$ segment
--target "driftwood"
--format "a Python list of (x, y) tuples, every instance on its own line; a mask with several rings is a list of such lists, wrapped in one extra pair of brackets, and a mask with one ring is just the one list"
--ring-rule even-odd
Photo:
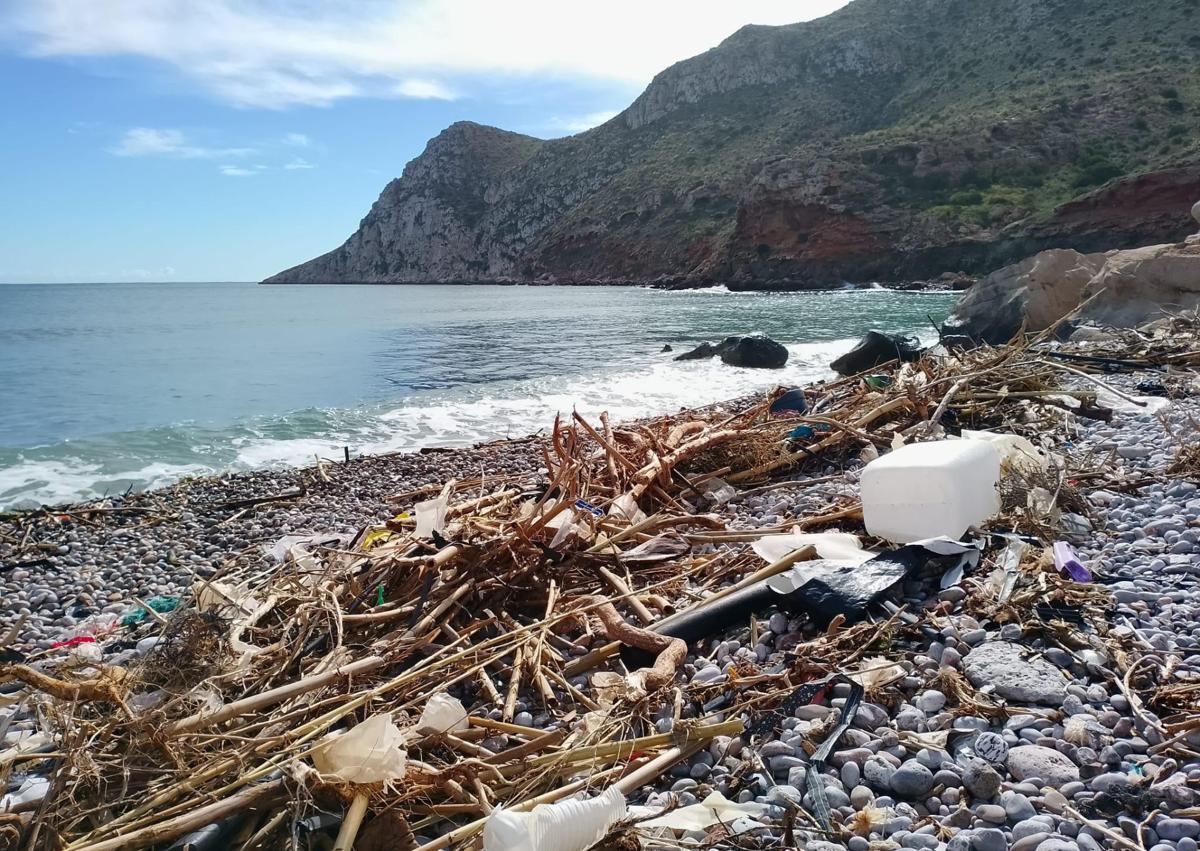
[(604, 624), (606, 638), (658, 655), (653, 666), (633, 672), (629, 678), (636, 691), (651, 692), (672, 681), (687, 655), (687, 644), (680, 639), (667, 637), (631, 625), (622, 618), (612, 603), (603, 598), (591, 598), (588, 602), (595, 606), (595, 612)]

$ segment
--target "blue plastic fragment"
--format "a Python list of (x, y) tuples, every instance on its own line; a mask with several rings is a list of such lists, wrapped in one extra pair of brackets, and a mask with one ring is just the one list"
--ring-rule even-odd
[(598, 518), (605, 516), (603, 510), (581, 499), (575, 499), (574, 507), (580, 510), (586, 511)]

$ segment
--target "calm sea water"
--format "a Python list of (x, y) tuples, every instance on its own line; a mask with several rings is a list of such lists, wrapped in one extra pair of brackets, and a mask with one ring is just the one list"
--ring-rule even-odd
[[(868, 328), (932, 335), (931, 321), (945, 318), (953, 295), (857, 291), (791, 294), (739, 294), (716, 290), (675, 293), (635, 288), (580, 288), (417, 286), (264, 287), (251, 284), (0, 285), (0, 507), (48, 504), (164, 484), (188, 474), (312, 462), (316, 456), (340, 457), (344, 445), (356, 453), (467, 445), (485, 439), (525, 435), (550, 425), (556, 411), (609, 412), (618, 419), (670, 411), (784, 383), (797, 383), (827, 376), (827, 363)], [(713, 362), (675, 363), (659, 350), (669, 342), (677, 352), (699, 341), (761, 331), (788, 345), (792, 356), (784, 371), (739, 370)]]

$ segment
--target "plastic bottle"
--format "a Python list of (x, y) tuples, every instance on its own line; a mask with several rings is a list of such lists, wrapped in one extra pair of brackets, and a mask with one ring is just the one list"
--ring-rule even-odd
[(946, 440), (907, 445), (872, 461), (863, 470), (860, 481), (865, 526), (868, 532), (895, 543), (907, 543), (942, 536), (957, 539), (971, 527), (982, 523), (997, 513), (1000, 507), (997, 485), (1000, 477), (1000, 455), (990, 442), (979, 440)]

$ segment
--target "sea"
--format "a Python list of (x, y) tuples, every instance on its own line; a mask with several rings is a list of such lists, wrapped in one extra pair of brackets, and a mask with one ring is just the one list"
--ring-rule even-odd
[[(556, 412), (609, 413), (616, 421), (671, 412), (753, 392), (831, 377), (828, 364), (870, 328), (936, 339), (935, 324), (949, 314), (955, 295), (859, 289), (801, 293), (739, 293), (720, 288), (676, 292), (634, 287), (408, 286), (262, 286), (250, 283), (0, 284), (0, 509), (37, 507), (162, 486), (187, 476), (314, 463), (319, 458), (449, 447), (530, 434), (550, 428)], [(733, 369), (717, 360), (677, 362), (672, 358), (702, 341), (749, 333), (764, 333), (788, 346), (790, 362), (781, 370)]]

